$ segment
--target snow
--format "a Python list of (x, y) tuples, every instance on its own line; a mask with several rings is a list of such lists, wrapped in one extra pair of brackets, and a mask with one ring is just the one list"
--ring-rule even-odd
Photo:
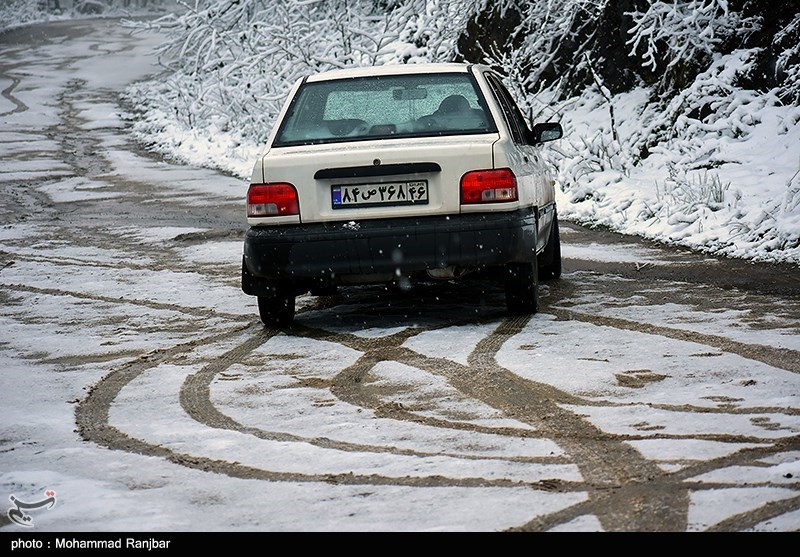
[(563, 405), (568, 409), (586, 416), (586, 419), (603, 431), (619, 435), (647, 435), (660, 434), (672, 436), (699, 435), (713, 435), (749, 438), (777, 439), (795, 436), (800, 430), (800, 419), (791, 415), (768, 413), (748, 415), (738, 415), (710, 413), (697, 414), (684, 412), (680, 408), (672, 409), (658, 409), (646, 404), (620, 406), (585, 406)]
[(155, 193), (161, 200), (178, 199), (196, 206), (211, 206), (219, 202), (219, 198), (240, 202), (244, 213), (244, 196), (247, 186), (241, 180), (231, 179), (220, 181), (217, 175), (206, 169), (200, 168), (184, 168), (149, 159), (130, 152), (110, 148), (105, 154), (113, 169), (111, 176), (124, 176), (128, 179), (141, 183), (166, 182), (170, 184), (170, 188)]
[[(494, 328), (494, 324), (485, 324), (483, 325), (466, 325), (423, 332), (407, 340), (403, 346), (427, 356), (445, 358), (464, 365), (468, 365), (468, 357), (478, 343)], [(448, 342), (453, 338), (458, 338), (459, 342), (455, 344)]]
[(603, 262), (621, 262), (638, 264), (673, 265), (676, 263), (661, 260), (662, 253), (631, 244), (623, 244), (610, 246), (596, 243), (590, 244), (565, 244), (561, 246), (562, 257), (569, 259), (574, 259)]
[[(793, 386), (797, 375), (728, 353), (716, 352), (710, 358), (707, 346), (643, 333), (573, 321), (557, 321), (543, 313), (519, 334), (509, 340), (497, 355), (498, 363), (526, 378), (551, 385), (563, 391), (581, 396), (628, 404), (653, 404), (664, 403), (714, 408), (719, 405), (717, 400), (732, 400), (738, 406), (744, 401), (751, 406), (779, 406), (792, 407), (797, 404), (798, 393)], [(586, 411), (612, 416), (629, 410), (620, 408), (587, 409)], [(704, 415), (693, 420), (714, 420), (714, 414)], [(748, 384), (752, 378), (759, 378), (756, 385)], [(639, 350), (640, 346), (648, 346), (646, 351)], [(570, 369), (572, 373), (564, 374), (563, 369)]]
[(754, 488), (737, 488), (719, 489), (697, 492), (691, 494), (692, 503), (689, 514), (689, 531), (702, 531), (724, 519), (758, 507), (770, 502), (778, 501), (796, 496), (796, 491), (789, 489), (752, 487)]
[(242, 241), (231, 241), (229, 242), (211, 242), (196, 246), (187, 247), (180, 255), (189, 262), (206, 265), (230, 265), (241, 261)]
[[(436, 454), (436, 446), (421, 438), (415, 445), (419, 451), (427, 455), (406, 455), (389, 452), (352, 452), (335, 448), (326, 448), (302, 440), (282, 441), (221, 429), (211, 430), (185, 414), (176, 403), (186, 375), (197, 371), (191, 367), (160, 366), (137, 378), (114, 403), (110, 423), (136, 437), (179, 453), (188, 452), (195, 457), (203, 457), (234, 462), (241, 466), (265, 470), (280, 470), (285, 473), (313, 476), (319, 472), (319, 463), (324, 462), (326, 473), (369, 476), (380, 470), (380, 475), (392, 478), (440, 475), (454, 479), (474, 477), (491, 478), (508, 478), (514, 481), (535, 482), (545, 478), (579, 479), (575, 465), (532, 465), (528, 463), (497, 460), (472, 460), (466, 465), (462, 459)], [(386, 424), (386, 435), (393, 437), (392, 424)], [(359, 428), (358, 424), (348, 423), (347, 428)], [(324, 422), (324, 414), (314, 417)], [(296, 405), (299, 400), (293, 399), (292, 404)]]
[(603, 530), (602, 526), (597, 518), (592, 515), (583, 515), (573, 520), (548, 530), (548, 532), (565, 532), (569, 533), (574, 532), (602, 532)]
[[(213, 236), (205, 225), (140, 227), (122, 217), (94, 233), (126, 239), (115, 248), (103, 247), (84, 229), (19, 222), (0, 228), (1, 267), (0, 356), (0, 493), (34, 501), (47, 486), (58, 491), (58, 505), (34, 515), (37, 531), (366, 531), (498, 531), (588, 502), (590, 487), (559, 441), (542, 437), (538, 426), (506, 415), (485, 401), (467, 397), (440, 374), (387, 357), (371, 366), (363, 381), (377, 394), (368, 404), (332, 394), (331, 383), (358, 364), (372, 344), (399, 336), (398, 347), (469, 373), (469, 354), (503, 322), (495, 318), (468, 325), (449, 325), (446, 311), (424, 318), (374, 314), (371, 293), (339, 309), (317, 309), (303, 313), (300, 322), (319, 336), (268, 335), (256, 324), (252, 300), (243, 296), (235, 279), (241, 260), (241, 242)], [(742, 465), (713, 467), (713, 461), (800, 435), (798, 375), (717, 347), (714, 336), (767, 347), (800, 349), (796, 322), (773, 300), (711, 290), (735, 309), (708, 315), (679, 297), (680, 283), (652, 284), (652, 295), (672, 294), (665, 303), (626, 304), (604, 289), (604, 278), (572, 273), (566, 278), (582, 284), (582, 292), (541, 313), (502, 345), (495, 360), (511, 374), (558, 394), (557, 405), (628, 446), (669, 475), (701, 467), (683, 480), (690, 494), (688, 529), (702, 531), (763, 505), (796, 497), (800, 454), (789, 450)], [(240, 207), (253, 152), (261, 147), (218, 135), (220, 142), (195, 137), (164, 117), (160, 148), (234, 173), (237, 177), (152, 159), (126, 150), (123, 129), (130, 117), (110, 102), (97, 102), (90, 92), (119, 87), (153, 73), (152, 60), (143, 54), (160, 42), (156, 35), (143, 35), (133, 54), (125, 30), (104, 37), (67, 42), (30, 52), (3, 52), (20, 63), (8, 72), (22, 81), (13, 94), (32, 109), (1, 117), (14, 131), (0, 131), (1, 181), (42, 179), (36, 190), (56, 204), (103, 201), (202, 207)], [(792, 249), (768, 251), (774, 239), (788, 239), (800, 228), (784, 190), (796, 168), (797, 110), (761, 100), (750, 100), (755, 119), (744, 141), (717, 138), (712, 145), (723, 163), (712, 170), (742, 198), (714, 210), (704, 202), (677, 209), (659, 197), (653, 183), (666, 184), (666, 152), (641, 167), (590, 172), (582, 186), (596, 197), (582, 201), (562, 182), (560, 208), (564, 217), (603, 223), (620, 230), (708, 249), (714, 241), (729, 255), (795, 261)], [(106, 377), (127, 376), (110, 406), (110, 425), (142, 444), (143, 454), (107, 448), (77, 433), (75, 409)], [(79, 177), (58, 158), (61, 138), (45, 131), (62, 122), (54, 99), (71, 91), (78, 128), (91, 133), (109, 168), (98, 178)], [(564, 244), (565, 256), (600, 261), (673, 265), (653, 249), (620, 247), (612, 250)], [(607, 109), (589, 92), (564, 124), (601, 127)], [(605, 317), (697, 333), (693, 342), (598, 324)], [(644, 91), (618, 97), (621, 135), (635, 125)], [(734, 240), (738, 222), (758, 227), (772, 221), (761, 213), (774, 215), (775, 234), (761, 243)], [(190, 414), (181, 402), (193, 383), (208, 377), (206, 415)], [(796, 531), (800, 512), (790, 511), (747, 528), (756, 531)], [(580, 514), (550, 531), (601, 531), (596, 515)], [(83, 53), (90, 41), (105, 62), (56, 67), (60, 59)], [(217, 465), (224, 473), (194, 468), (158, 455), (164, 452)], [(661, 204), (662, 213), (638, 222), (632, 215), (643, 206)], [(575, 482), (574, 490), (546, 490), (537, 482)], [(336, 475), (366, 477), (357, 486), (334, 482)], [(86, 81), (86, 96), (72, 91), (71, 79)], [(30, 150), (38, 155), (31, 161), (4, 160)], [(565, 311), (596, 320), (562, 319)], [(4, 522), (0, 531), (18, 533), (21, 528)], [(394, 418), (400, 411), (414, 415), (414, 421)], [(0, 98), (0, 113), (16, 107)], [(424, 485), (429, 478), (442, 479), (444, 486)], [(562, 176), (575, 169), (562, 161)], [(672, 143), (678, 154), (688, 143)], [(749, 318), (756, 304), (763, 312)]]
[[(737, 290), (712, 293), (710, 288), (687, 284), (677, 289), (674, 283), (653, 282), (649, 290), (641, 293), (641, 299), (628, 298), (622, 299), (609, 294), (603, 287), (604, 280), (621, 280), (616, 277), (612, 279), (600, 279), (597, 288), (591, 288), (565, 302), (562, 307), (585, 314), (623, 319), (636, 319), (645, 311), (651, 324), (727, 338), (744, 343), (796, 350), (800, 348), (800, 330), (797, 322), (790, 313), (786, 313), (779, 298), (743, 293)], [(696, 292), (698, 288), (708, 291), (708, 295), (724, 298), (732, 309), (718, 310), (712, 313), (702, 311), (690, 302), (682, 303), (685, 297), (681, 290), (692, 290)]]
[(627, 442), (646, 458), (658, 461), (660, 466), (667, 471), (674, 471), (682, 469), (695, 461), (710, 458), (718, 458), (733, 454), (741, 450), (760, 446), (756, 444), (726, 442), (698, 439), (643, 439)]
[(121, 193), (110, 191), (102, 191), (110, 187), (107, 183), (86, 179), (82, 177), (71, 177), (62, 181), (46, 184), (36, 189), (44, 193), (54, 201), (60, 203), (85, 200), (109, 199), (119, 197)]
[[(730, 112), (711, 127), (687, 123), (684, 132), (689, 137), (677, 137), (652, 150), (653, 154), (639, 163), (603, 161), (593, 168), (585, 151), (598, 153), (603, 141), (610, 142), (607, 109), (601, 96), (588, 93), (578, 102), (565, 109), (562, 123), (569, 132), (555, 149), (564, 154), (553, 156), (560, 168), (557, 201), (561, 217), (583, 223), (606, 226), (616, 231), (727, 256), (763, 261), (800, 262), (797, 241), (800, 236), (800, 213), (796, 207), (800, 185), (800, 155), (795, 147), (800, 143), (800, 108), (791, 105), (783, 106), (775, 96), (756, 97), (751, 92), (732, 92), (721, 111)], [(646, 90), (637, 90), (613, 97), (619, 136), (632, 141), (641, 134), (642, 121), (658, 121), (647, 105)], [(584, 145), (585, 138), (596, 134), (601, 130), (597, 145)], [(741, 60), (730, 58), (719, 64), (741, 64)], [(741, 137), (733, 138), (730, 130), (737, 130)]]

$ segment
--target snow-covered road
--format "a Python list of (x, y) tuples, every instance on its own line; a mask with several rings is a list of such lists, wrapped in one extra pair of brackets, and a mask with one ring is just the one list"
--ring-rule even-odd
[(131, 33), (108, 20), (43, 25), (0, 34), (0, 500), (36, 501), (54, 490), (56, 504), (30, 511), (27, 529), (1, 508), (0, 531), (431, 530), (729, 530), (796, 531), (800, 527), (800, 288), (790, 268), (722, 261), (564, 224), (563, 235), (566, 274), (542, 289), (542, 312), (530, 318), (505, 317), (503, 292), (476, 282), (419, 286), (409, 293), (355, 288), (336, 298), (300, 297), (297, 324), (289, 333), (265, 329), (258, 323), (254, 302), (239, 291), (244, 182), (209, 170), (160, 161), (131, 142), (118, 98), (125, 85), (158, 71), (151, 52), (159, 36)]

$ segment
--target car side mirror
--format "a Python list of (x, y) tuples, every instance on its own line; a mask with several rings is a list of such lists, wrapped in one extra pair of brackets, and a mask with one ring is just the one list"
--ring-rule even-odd
[(563, 137), (563, 128), (559, 123), (551, 122), (535, 124), (529, 134), (529, 143), (534, 145), (556, 140)]

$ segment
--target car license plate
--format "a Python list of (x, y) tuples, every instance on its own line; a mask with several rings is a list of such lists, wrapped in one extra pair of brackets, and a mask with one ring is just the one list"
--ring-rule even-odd
[(380, 206), (413, 205), (427, 204), (429, 199), (428, 194), (428, 183), (424, 180), (415, 181), (372, 184), (344, 185), (335, 185), (331, 186), (332, 209)]

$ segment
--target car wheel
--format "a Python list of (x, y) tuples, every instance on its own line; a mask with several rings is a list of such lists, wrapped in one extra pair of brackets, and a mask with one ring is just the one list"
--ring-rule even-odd
[(272, 327), (284, 328), (289, 326), (294, 318), (295, 310), (295, 295), (291, 290), (285, 287), (277, 287), (273, 295), (265, 296), (257, 296), (260, 319), (265, 326)]
[(561, 278), (562, 270), (562, 261), (560, 243), (560, 238), (557, 215), (554, 215), (549, 238), (547, 245), (538, 262), (538, 279), (543, 281)]
[(509, 314), (535, 314), (538, 310), (538, 283), (536, 258), (532, 263), (512, 263), (507, 265), (506, 269), (505, 286), (506, 303)]

